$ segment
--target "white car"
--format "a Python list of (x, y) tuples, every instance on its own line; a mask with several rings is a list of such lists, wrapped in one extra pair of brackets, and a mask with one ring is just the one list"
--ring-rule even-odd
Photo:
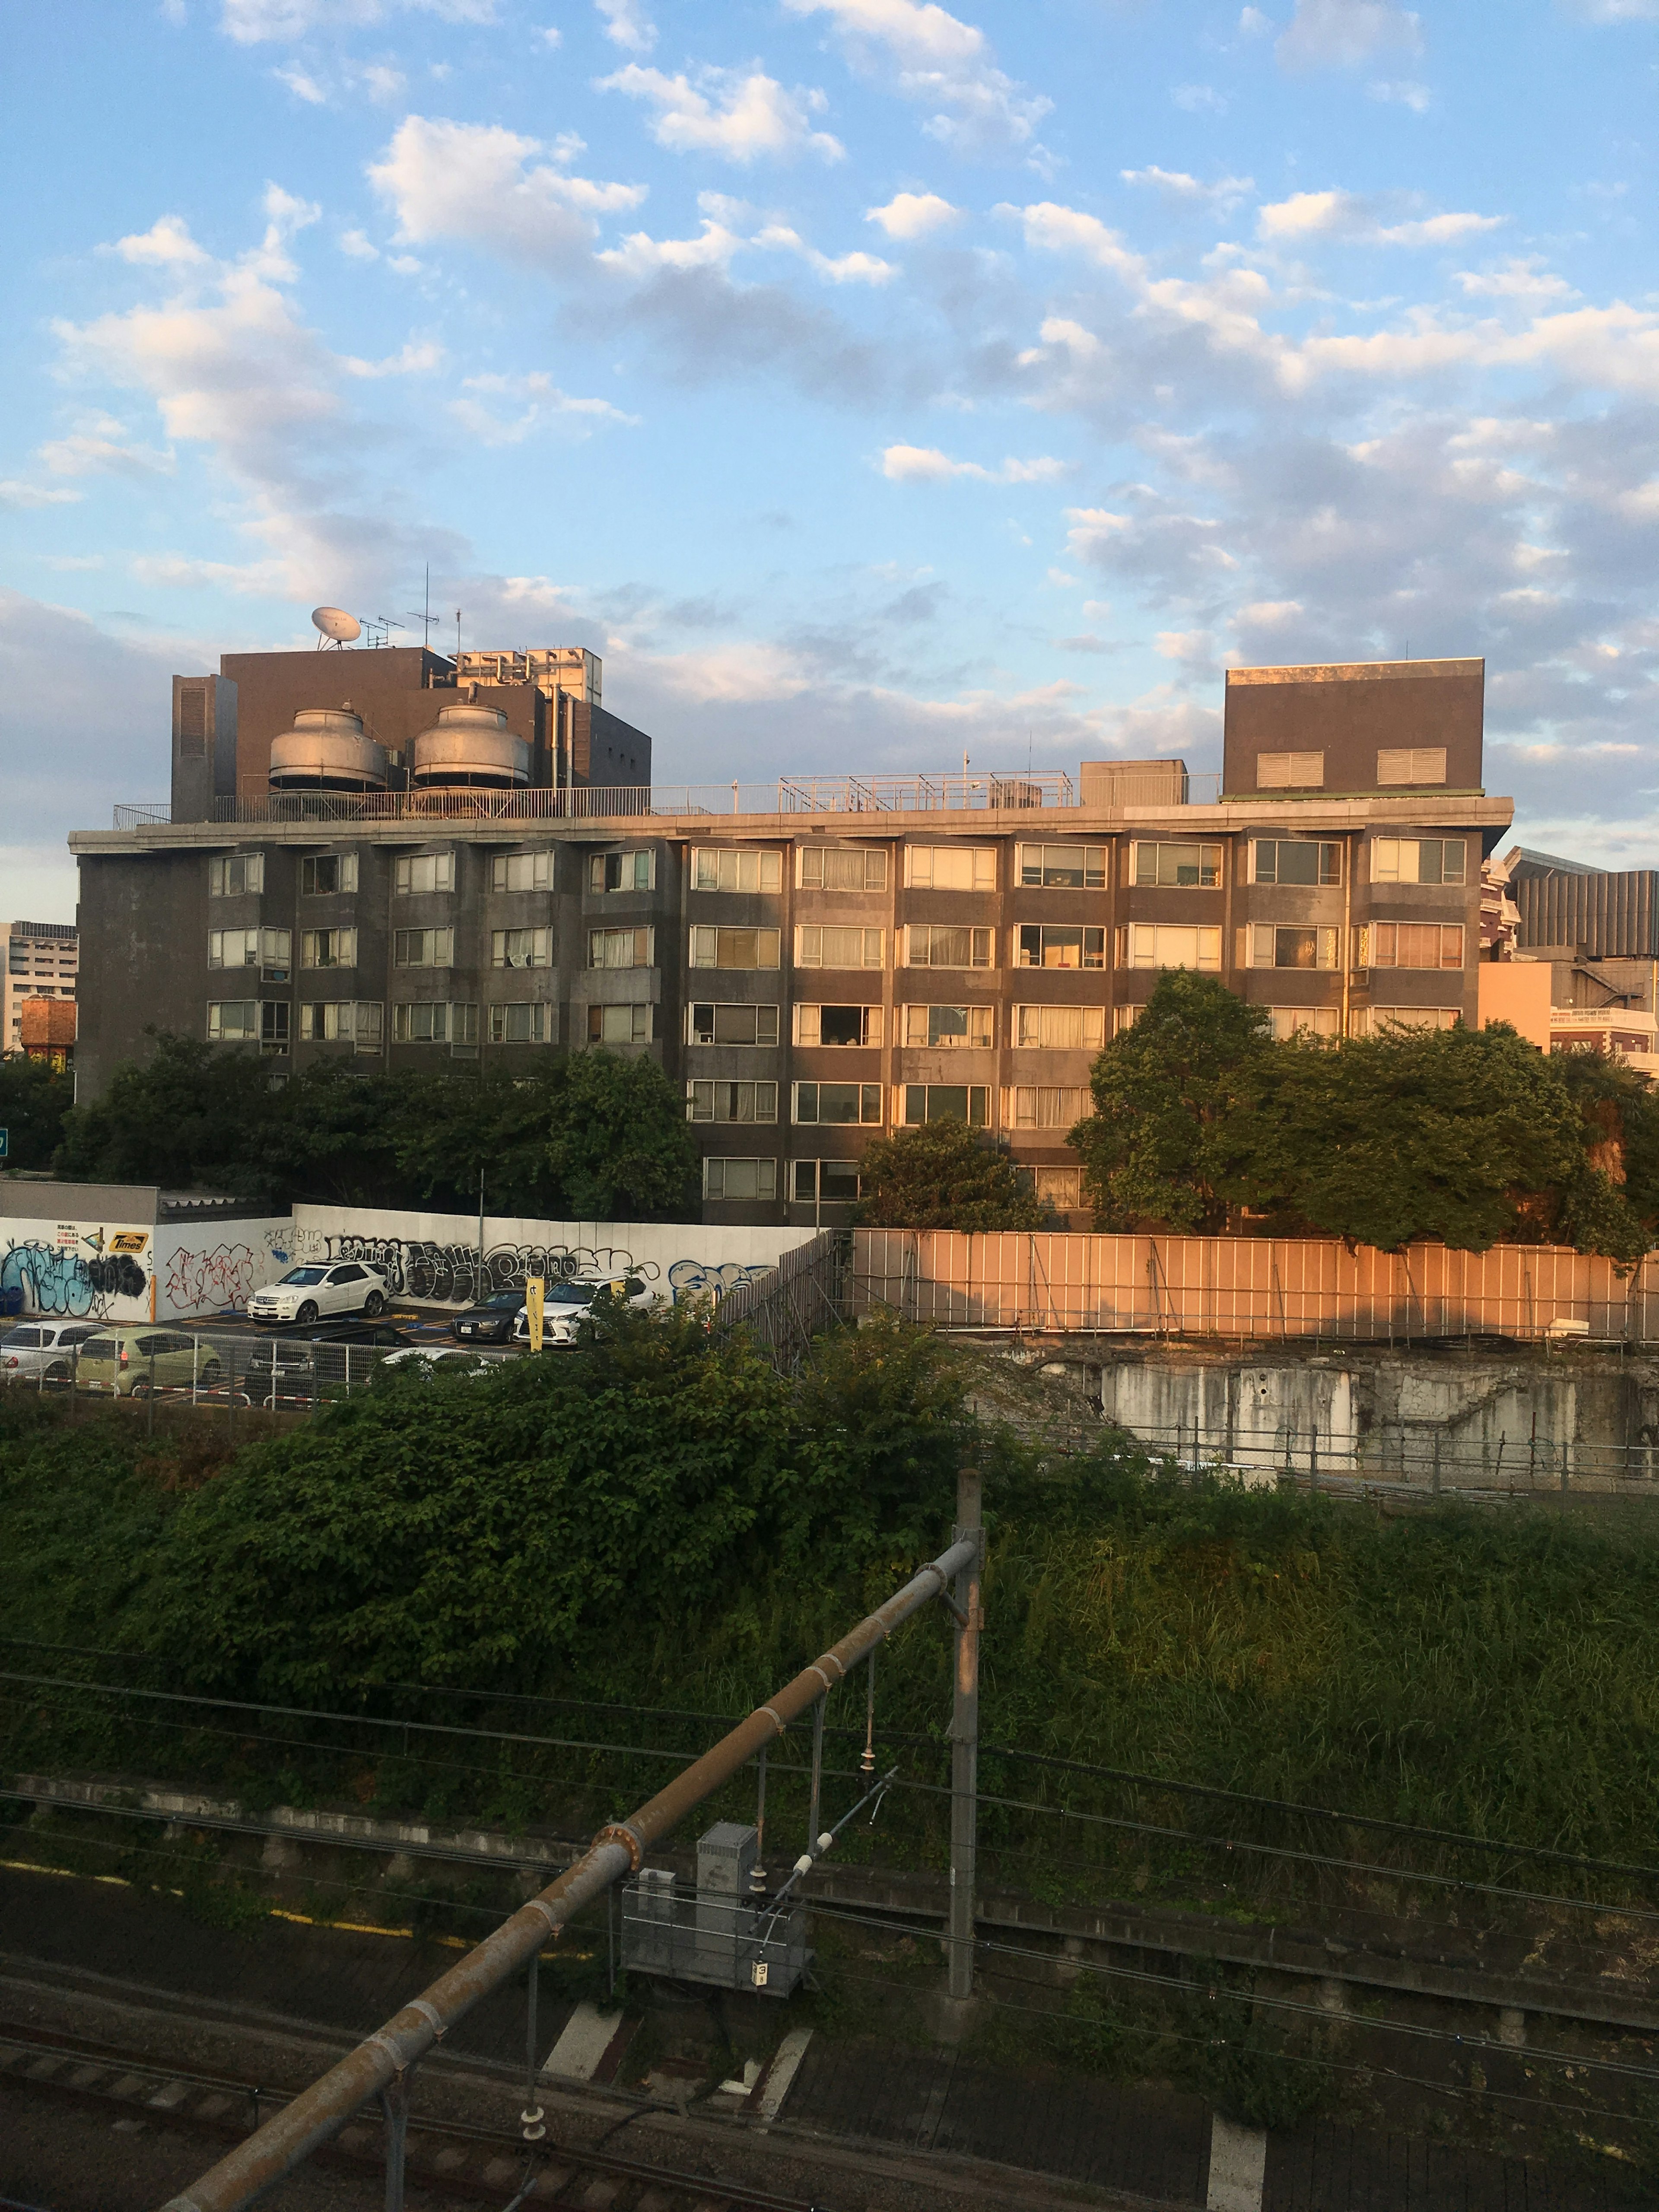
[(30, 1381), (59, 1384), (69, 1382), (75, 1362), (75, 1347), (101, 1333), (100, 1322), (42, 1320), (21, 1322), (0, 1337), (0, 1381), (13, 1382)]
[[(544, 1296), (543, 1348), (569, 1345), (575, 1340), (579, 1324), (588, 1316), (596, 1297), (604, 1290), (631, 1308), (646, 1309), (659, 1304), (659, 1297), (637, 1274), (621, 1278), (570, 1279), (548, 1281)], [(527, 1307), (520, 1306), (514, 1322), (510, 1340), (515, 1346), (528, 1346), (531, 1341)]]
[(500, 1367), (501, 1360), (486, 1358), (473, 1352), (457, 1347), (416, 1346), (387, 1353), (379, 1364), (380, 1370), (410, 1366), (428, 1378), (436, 1370), (458, 1371), (474, 1377), (489, 1374)]
[(276, 1284), (258, 1291), (249, 1301), (248, 1312), (253, 1322), (311, 1323), (324, 1316), (361, 1312), (371, 1317), (382, 1312), (386, 1303), (384, 1270), (367, 1262), (307, 1263), (292, 1268)]

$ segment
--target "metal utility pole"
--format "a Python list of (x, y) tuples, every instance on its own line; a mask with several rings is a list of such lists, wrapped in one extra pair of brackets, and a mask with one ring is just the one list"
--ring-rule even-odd
[(979, 1640), (982, 1620), (981, 1590), (983, 1555), (981, 1478), (976, 1468), (959, 1471), (956, 1543), (972, 1542), (972, 1557), (955, 1577), (955, 1608), (957, 1620), (953, 1709), (950, 1889), (949, 1995), (954, 2000), (965, 2000), (972, 1994), (974, 1963), (977, 1762), (979, 1718)]
[(481, 1165), (479, 1175), (478, 1196), (477, 1282), (476, 1298), (481, 1302), (485, 1295), (484, 1267), (484, 1218), (485, 1169)]

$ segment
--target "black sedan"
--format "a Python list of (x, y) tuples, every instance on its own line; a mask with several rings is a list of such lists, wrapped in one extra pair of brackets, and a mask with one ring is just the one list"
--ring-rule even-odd
[(369, 1359), (351, 1362), (351, 1349), (362, 1346), (386, 1352), (410, 1346), (415, 1340), (398, 1327), (382, 1320), (349, 1318), (271, 1334), (250, 1347), (246, 1361), (240, 1355), (236, 1361), (238, 1383), (252, 1403), (270, 1405), (273, 1390), (279, 1402), (308, 1401), (317, 1390), (331, 1395), (330, 1385), (354, 1387), (368, 1381), (374, 1363)]
[(451, 1334), (462, 1343), (506, 1343), (510, 1340), (514, 1318), (526, 1302), (523, 1285), (492, 1292), (450, 1321)]

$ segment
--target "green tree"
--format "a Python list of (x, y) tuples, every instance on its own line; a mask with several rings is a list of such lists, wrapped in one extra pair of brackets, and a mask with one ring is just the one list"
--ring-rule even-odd
[(0, 1127), (9, 1131), (7, 1158), (3, 1165), (15, 1169), (42, 1170), (48, 1168), (61, 1140), (64, 1122), (73, 1102), (73, 1079), (45, 1062), (20, 1055), (0, 1060)]
[(1023, 1183), (1005, 1146), (956, 1120), (932, 1121), (869, 1144), (860, 1164), (865, 1190), (860, 1218), (872, 1225), (976, 1231), (1029, 1231), (1052, 1225), (1051, 1215)]
[[(1529, 1197), (1572, 1186), (1585, 1170), (1585, 1122), (1558, 1065), (1505, 1024), (1474, 1030), (1461, 1024), (1443, 1031), (1395, 1026), (1329, 1047), (1301, 1039), (1274, 1048), (1267, 1064), (1264, 1091), (1234, 1122), (1230, 1136), (1237, 1185), (1255, 1206), (1273, 1206), (1317, 1230), (1388, 1251), (1426, 1237), (1457, 1249), (1483, 1250), (1522, 1225)], [(1595, 1220), (1605, 1224), (1607, 1208), (1603, 1194)]]
[(1087, 1189), (1100, 1227), (1115, 1229), (1146, 1219), (1186, 1232), (1224, 1228), (1235, 1173), (1237, 1126), (1254, 1109), (1273, 1048), (1265, 1010), (1249, 1006), (1217, 981), (1189, 970), (1163, 973), (1133, 1024), (1107, 1044), (1091, 1073), (1096, 1112), (1074, 1126), (1066, 1140), (1082, 1156)]
[(59, 1175), (71, 1179), (189, 1188), (204, 1182), (234, 1196), (286, 1200), (289, 1188), (278, 1131), (283, 1109), (269, 1063), (255, 1053), (222, 1049), (191, 1038), (150, 1030), (155, 1044), (147, 1061), (122, 1063), (100, 1099), (70, 1109), (53, 1166)]
[(570, 1055), (559, 1068), (559, 1096), (547, 1153), (573, 1219), (684, 1218), (693, 1201), (700, 1158), (685, 1124), (685, 1101), (654, 1059), (633, 1059), (595, 1047)]

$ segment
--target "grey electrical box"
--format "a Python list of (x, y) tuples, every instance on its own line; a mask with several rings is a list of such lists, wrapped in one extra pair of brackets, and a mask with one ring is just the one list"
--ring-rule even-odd
[(696, 1888), (689, 1893), (680, 1892), (670, 1871), (646, 1869), (623, 1892), (623, 1955), (625, 1967), (640, 1972), (787, 1997), (799, 1984), (808, 1962), (805, 1908), (793, 1903), (776, 1907), (750, 1893), (750, 1880), (757, 1856), (757, 1829), (730, 1822), (718, 1824), (698, 1840)]

